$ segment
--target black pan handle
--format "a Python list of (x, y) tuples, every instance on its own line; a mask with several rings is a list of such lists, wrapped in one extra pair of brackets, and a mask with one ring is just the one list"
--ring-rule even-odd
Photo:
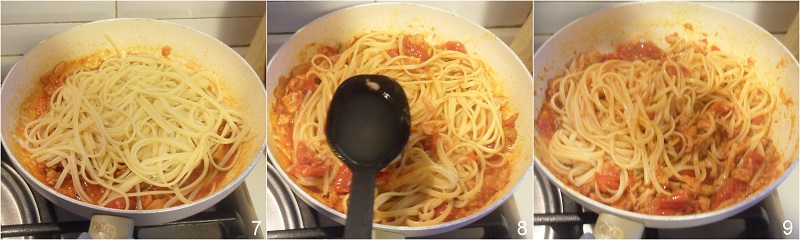
[(1, 234), (3, 238), (37, 235), (55, 235), (75, 232), (75, 229), (89, 229), (90, 221), (69, 221), (71, 222), (49, 223), (40, 223), (2, 226), (2, 232)]
[(284, 230), (267, 231), (267, 239), (322, 239), (343, 238), (344, 228), (343, 226), (335, 226), (333, 227), (312, 228), (306, 229)]

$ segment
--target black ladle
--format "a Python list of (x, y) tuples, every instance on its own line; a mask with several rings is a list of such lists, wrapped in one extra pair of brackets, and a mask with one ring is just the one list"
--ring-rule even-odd
[(405, 93), (399, 84), (391, 78), (380, 75), (357, 75), (348, 79), (339, 86), (334, 95), (329, 108), (325, 130), (329, 144), (336, 155), (351, 169), (353, 176), (351, 185), (345, 229), (345, 238), (371, 238), (372, 227), (375, 183), (377, 173), (400, 154), (409, 139), (410, 129), (410, 118), (408, 102)]

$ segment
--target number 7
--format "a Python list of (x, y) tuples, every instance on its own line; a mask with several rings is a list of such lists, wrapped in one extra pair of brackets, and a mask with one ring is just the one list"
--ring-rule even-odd
[(255, 236), (257, 232), (259, 229), (259, 227), (261, 223), (261, 221), (253, 221), (251, 222), (256, 224), (256, 226), (254, 230), (253, 235)]

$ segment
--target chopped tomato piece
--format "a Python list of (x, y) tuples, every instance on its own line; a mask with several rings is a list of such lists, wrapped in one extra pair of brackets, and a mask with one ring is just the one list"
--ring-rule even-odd
[(607, 160), (599, 171), (595, 172), (595, 180), (600, 191), (606, 192), (609, 190), (615, 190), (619, 188), (620, 184), (621, 169), (612, 162)]
[(336, 176), (336, 178), (333, 183), (333, 190), (339, 193), (349, 193), (351, 185), (352, 179), (352, 173), (350, 169), (346, 166), (342, 166)]
[(318, 177), (323, 175), (327, 168), (323, 165), (316, 166), (306, 165), (295, 165), (295, 166), (288, 167), (287, 172), (291, 174), (300, 174), (301, 176), (310, 177)]
[(406, 55), (419, 58), (423, 61), (429, 59), (427, 50), (424, 39), (422, 35), (416, 34), (418, 35), (406, 36), (403, 39), (403, 51)]
[(291, 174), (299, 174), (302, 176), (309, 177), (314, 176), (318, 177), (323, 175), (327, 168), (324, 164), (323, 159), (316, 153), (311, 149), (307, 147), (304, 143), (299, 143), (297, 150), (297, 157), (295, 163), (287, 169), (287, 172)]
[(304, 143), (300, 143), (299, 145), (298, 143), (297, 154), (297, 164), (301, 165), (305, 165), (312, 164), (320, 160), (316, 155), (316, 153), (305, 144)]
[[(667, 66), (666, 69), (667, 73), (671, 76), (677, 76), (677, 71), (676, 67), (672, 66)], [(689, 70), (685, 67), (684, 66), (680, 66), (681, 72), (682, 72), (684, 76), (686, 76), (690, 74)]]
[(747, 183), (735, 179), (731, 179), (724, 184), (723, 184), (717, 192), (716, 195), (712, 196), (711, 203), (711, 209), (715, 209), (724, 201), (733, 198), (733, 197), (745, 192), (747, 189)]
[(680, 213), (687, 209), (691, 206), (688, 203), (690, 199), (687, 193), (682, 191), (678, 191), (669, 196), (662, 195), (655, 199), (653, 203), (653, 214), (666, 215), (675, 215), (676, 213)]
[(443, 48), (447, 50), (455, 51), (460, 52), (465, 54), (467, 53), (466, 48), (465, 48), (463, 43), (456, 41), (449, 41), (445, 43)]

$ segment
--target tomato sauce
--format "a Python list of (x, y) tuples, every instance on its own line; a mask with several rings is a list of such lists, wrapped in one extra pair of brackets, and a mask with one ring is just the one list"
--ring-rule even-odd
[(660, 59), (664, 54), (662, 50), (653, 43), (648, 41), (649, 42), (630, 42), (620, 45), (616, 48), (616, 52), (609, 54), (603, 55), (603, 59), (607, 60), (610, 59), (620, 59), (628, 61), (642, 60), (653, 59)]

